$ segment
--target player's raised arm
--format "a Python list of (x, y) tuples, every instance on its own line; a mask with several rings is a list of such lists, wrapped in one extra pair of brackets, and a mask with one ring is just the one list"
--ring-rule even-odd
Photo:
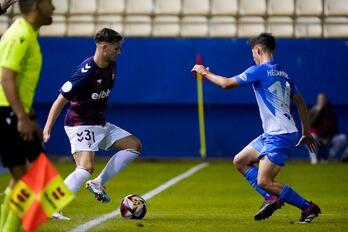
[(239, 85), (235, 78), (231, 77), (225, 77), (217, 75), (211, 72), (206, 68), (202, 65), (197, 65), (197, 64), (192, 68), (191, 72), (196, 72), (200, 74), (206, 78), (210, 81), (224, 89), (228, 89), (238, 87)]
[(309, 130), (309, 124), (308, 111), (307, 106), (303, 98), (300, 94), (295, 94), (292, 98), (296, 105), (298, 110), (301, 122), (302, 131), (302, 135), (297, 145), (295, 146), (298, 146), (302, 144), (306, 144), (311, 152), (316, 152), (318, 148), (318, 146), (317, 142), (310, 133)]
[(43, 132), (43, 142), (47, 143), (50, 138), (52, 128), (55, 122), (62, 110), (64, 106), (68, 101), (62, 94), (59, 94), (59, 95), (53, 104), (50, 110), (45, 126)]

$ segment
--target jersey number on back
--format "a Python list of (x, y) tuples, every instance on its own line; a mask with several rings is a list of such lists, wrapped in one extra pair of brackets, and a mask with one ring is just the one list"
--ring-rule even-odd
[(286, 107), (289, 107), (290, 103), (290, 85), (286, 80), (285, 83), (285, 88), (283, 89), (280, 81), (276, 81), (269, 87), (268, 88), (269, 91), (277, 96), (280, 101), (286, 104)]

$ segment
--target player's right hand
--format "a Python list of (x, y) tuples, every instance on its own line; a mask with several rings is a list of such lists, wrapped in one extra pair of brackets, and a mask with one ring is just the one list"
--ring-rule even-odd
[(50, 137), (50, 130), (49, 129), (45, 127), (43, 131), (43, 142), (46, 143), (49, 141)]
[(209, 73), (209, 69), (205, 67), (202, 65), (195, 64), (191, 71), (191, 72), (195, 72), (200, 74), (204, 76), (205, 75)]
[(306, 145), (311, 152), (313, 153), (317, 153), (319, 148), (319, 143), (312, 135), (308, 133), (309, 134), (303, 134), (296, 146), (298, 146), (302, 144), (306, 144)]
[(35, 130), (35, 128), (32, 122), (29, 118), (30, 117), (24, 117), (20, 119), (18, 119), (17, 125), (17, 129), (20, 135), (22, 136), (23, 140), (28, 141), (32, 141), (33, 139), (33, 134)]

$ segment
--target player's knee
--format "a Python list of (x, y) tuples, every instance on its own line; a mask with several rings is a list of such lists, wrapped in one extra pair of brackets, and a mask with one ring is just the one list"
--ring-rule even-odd
[(135, 150), (139, 152), (140, 153), (142, 149), (142, 145), (140, 141), (138, 139), (137, 142), (135, 145)]
[(237, 170), (239, 170), (243, 169), (244, 164), (242, 159), (241, 159), (237, 156), (235, 156), (233, 160), (233, 164)]
[(257, 181), (257, 183), (262, 189), (267, 190), (268, 190), (271, 184), (271, 181), (268, 180), (264, 178), (258, 178)]
[(237, 158), (235, 156), (233, 160), (233, 165), (234, 165), (236, 169), (238, 169), (239, 163)]
[(94, 168), (93, 164), (86, 164), (88, 165), (84, 165), (82, 168), (89, 172), (91, 174), (93, 174), (94, 170)]
[(129, 144), (127, 149), (136, 151), (136, 152), (140, 154), (142, 147), (142, 145), (140, 141), (136, 138), (132, 140)]

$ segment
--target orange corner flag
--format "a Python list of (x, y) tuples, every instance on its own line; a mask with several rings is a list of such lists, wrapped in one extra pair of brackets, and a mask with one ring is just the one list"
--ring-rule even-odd
[(22, 221), (22, 226), (25, 231), (30, 232), (34, 231), (43, 223), (55, 212), (59, 211), (72, 201), (74, 195), (63, 182), (63, 180), (53, 166), (44, 153), (41, 153), (37, 159), (33, 163), (30, 169), (15, 186), (12, 192), (9, 204), (10, 207)]

